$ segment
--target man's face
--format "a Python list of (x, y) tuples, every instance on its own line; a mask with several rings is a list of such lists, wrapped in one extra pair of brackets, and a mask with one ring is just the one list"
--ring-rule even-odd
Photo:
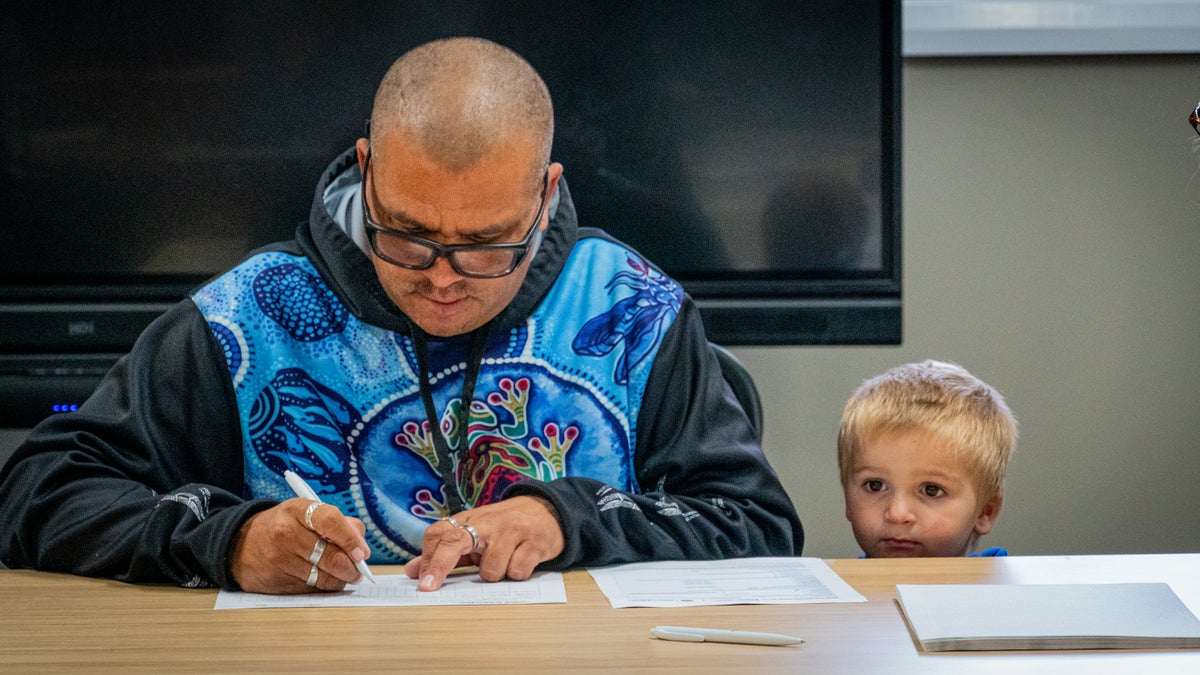
[[(453, 173), (395, 133), (386, 139), (386, 147), (374, 146), (363, 194), (372, 217), (379, 225), (443, 244), (494, 244), (519, 242), (532, 226), (542, 230), (549, 224), (546, 213), (533, 225), (543, 199), (541, 184), (532, 181), (535, 159), (531, 144), (514, 143), (490, 154), (470, 169)], [(409, 270), (372, 255), (372, 261), (383, 289), (398, 308), (428, 334), (441, 337), (465, 334), (478, 328), (499, 314), (513, 299), (524, 280), (533, 256), (531, 252), (512, 273), (498, 278), (484, 279), (465, 277), (456, 272), (445, 258), (440, 257), (426, 270)], [(545, 197), (548, 202), (563, 168), (560, 164), (551, 164)], [(358, 141), (359, 162), (362, 167), (368, 147), (366, 138)]]
[(847, 516), (859, 545), (868, 557), (965, 556), (978, 536), (989, 532), (999, 509), (999, 499), (980, 505), (979, 493), (968, 469), (942, 436), (930, 432), (901, 430), (880, 433), (865, 440), (851, 467), (849, 479), (844, 489)]

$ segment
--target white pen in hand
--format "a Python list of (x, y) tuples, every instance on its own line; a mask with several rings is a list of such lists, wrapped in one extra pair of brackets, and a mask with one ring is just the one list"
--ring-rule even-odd
[(692, 642), (719, 642), (776, 646), (800, 644), (804, 642), (801, 638), (780, 634), (758, 632), (672, 626), (657, 626), (651, 629), (651, 636), (664, 640)]
[[(314, 490), (297, 474), (289, 470), (285, 470), (284, 475), (286, 481), (298, 497), (323, 503)], [(365, 561), (366, 560), (358, 560), (355, 564), (357, 570), (362, 574), (364, 578), (372, 583), (376, 583), (374, 578)]]

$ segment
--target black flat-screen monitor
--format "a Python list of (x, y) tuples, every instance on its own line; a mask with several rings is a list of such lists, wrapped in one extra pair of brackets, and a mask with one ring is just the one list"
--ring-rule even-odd
[[(582, 225), (600, 227), (625, 240), (684, 284), (700, 306), (712, 340), (725, 344), (894, 344), (900, 341), (899, 3), (822, 0), (763, 2), (302, 2), (64, 2), (2, 4), (0, 26), (0, 386), (53, 391), (30, 397), (40, 406), (72, 406), (151, 319), (198, 284), (261, 244), (289, 237), (309, 211), (316, 181), (327, 163), (362, 134), (377, 83), (393, 60), (409, 47), (445, 35), (480, 35), (507, 45), (526, 57), (548, 83), (556, 108), (554, 159), (563, 163)], [(71, 394), (52, 393), (71, 377), (79, 382)]]

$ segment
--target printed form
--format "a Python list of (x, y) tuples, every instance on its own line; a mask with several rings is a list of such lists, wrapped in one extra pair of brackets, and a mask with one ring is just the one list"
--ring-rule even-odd
[(865, 602), (866, 598), (855, 591), (822, 560), (817, 558), (762, 557), (708, 561), (667, 561), (631, 564), (589, 569), (591, 575), (614, 608), (635, 607), (671, 607), (744, 604), (783, 604)]
[(241, 592), (220, 591), (214, 609), (280, 608), (297, 607), (359, 607), (459, 605), (534, 604), (567, 603), (561, 572), (538, 572), (525, 581), (484, 582), (477, 573), (449, 576), (441, 589), (429, 592), (417, 591), (417, 581), (402, 574), (376, 576), (377, 583), (349, 584), (342, 592), (296, 595), (272, 595)]

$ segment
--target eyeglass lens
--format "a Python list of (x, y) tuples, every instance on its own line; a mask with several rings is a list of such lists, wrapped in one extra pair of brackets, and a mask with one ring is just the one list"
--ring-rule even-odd
[[(447, 251), (447, 256), (453, 268), (461, 274), (488, 276), (498, 276), (510, 272), (514, 265), (519, 250), (509, 249), (469, 249)], [(421, 243), (386, 233), (378, 233), (375, 237), (375, 243), (378, 255), (400, 266), (421, 269), (431, 266), (437, 256), (437, 252)]]

